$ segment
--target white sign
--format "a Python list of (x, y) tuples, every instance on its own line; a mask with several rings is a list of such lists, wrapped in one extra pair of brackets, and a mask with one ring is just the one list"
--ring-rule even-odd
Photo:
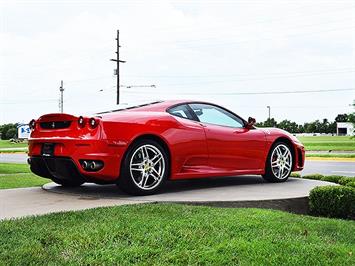
[(28, 139), (30, 135), (31, 131), (29, 125), (22, 125), (18, 126), (18, 138), (21, 139)]

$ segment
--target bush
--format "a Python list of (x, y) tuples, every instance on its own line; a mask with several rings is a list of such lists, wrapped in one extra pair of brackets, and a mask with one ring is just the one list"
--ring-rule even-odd
[(339, 186), (323, 186), (321, 187), (317, 187), (311, 190), (309, 197), (309, 202), (310, 210), (311, 214), (329, 217), (342, 218), (355, 218), (355, 189), (351, 187)]
[(353, 182), (349, 182), (345, 185), (347, 186), (355, 188), (355, 181), (351, 181)]
[(17, 133), (17, 124), (5, 124), (0, 126), (1, 139), (7, 140), (8, 139), (16, 137)]
[(302, 177), (302, 178), (309, 179), (317, 180), (321, 180), (324, 176), (320, 174), (311, 174), (303, 176)]
[(347, 183), (352, 182), (355, 180), (353, 177), (344, 177), (340, 179), (338, 183), (341, 185), (347, 185)]
[(292, 172), (290, 175), (290, 177), (299, 178), (301, 178), (301, 175), (298, 173)]
[(333, 175), (329, 175), (331, 176), (325, 176), (320, 180), (324, 181), (336, 183), (339, 183), (339, 180), (343, 178), (343, 176)]

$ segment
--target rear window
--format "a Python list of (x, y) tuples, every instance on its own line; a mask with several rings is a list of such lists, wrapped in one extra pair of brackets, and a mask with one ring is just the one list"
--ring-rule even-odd
[(171, 114), (172, 115), (179, 117), (193, 120), (194, 119), (187, 105), (186, 104), (182, 104), (168, 109), (167, 112)]

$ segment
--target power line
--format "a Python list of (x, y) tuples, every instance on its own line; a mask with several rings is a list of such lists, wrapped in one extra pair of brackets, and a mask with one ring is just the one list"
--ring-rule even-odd
[[(202, 81), (185, 82), (179, 83), (171, 83), (163, 84), (163, 85), (168, 87), (169, 86), (173, 87), (177, 86), (194, 85), (206, 84), (227, 83), (241, 82), (248, 81), (254, 81), (272, 79), (292, 78), (303, 77), (313, 76), (326, 75), (328, 76), (333, 75), (346, 74), (355, 72), (355, 70), (347, 71), (346, 71), (319, 73), (299, 74), (289, 75), (285, 75), (271, 76), (273, 75), (268, 76), (264, 76), (252, 78), (234, 79), (224, 79), (228, 76), (218, 76), (225, 78), (221, 80), (207, 80), (205, 79), (210, 77), (203, 77), (204, 80)], [(228, 77), (232, 77), (234, 76), (230, 76)]]
[[(210, 93), (206, 92), (202, 93), (193, 93), (189, 92), (179, 93), (169, 92), (169, 94), (188, 95), (265, 95), (286, 94), (292, 94), (313, 93), (333, 92), (346, 91), (355, 91), (355, 88), (345, 88), (343, 89), (334, 89), (314, 90), (305, 90), (285, 91), (273, 91), (253, 92), (222, 92)], [(145, 92), (141, 91), (126, 91), (126, 93), (137, 93), (141, 94)]]
[(23, 105), (21, 104), (27, 104), (40, 103), (57, 102), (58, 102), (58, 99), (44, 99), (42, 100), (35, 100), (19, 102), (20, 101), (15, 100), (8, 102), (0, 102), (1, 105), (6, 105), (19, 104)]
[[(298, 25), (293, 26), (289, 26), (282, 24), (279, 26), (284, 27), (280, 29), (282, 30), (289, 30), (306, 28), (315, 27), (332, 24), (335, 24), (341, 22), (348, 22), (347, 24), (352, 21), (352, 17), (344, 19), (335, 21), (330, 21), (322, 23), (314, 23)], [(186, 44), (203, 41), (204, 43), (216, 40), (220, 40), (222, 37), (215, 34), (213, 35), (215, 36), (195, 39), (179, 40), (175, 41), (175, 43), (180, 44)], [(228, 35), (222, 38), (227, 38), (231, 40), (233, 40), (233, 38), (240, 38), (240, 35), (230, 34), (231, 33), (227, 32), (224, 33)]]
[(264, 40), (286, 39), (299, 36), (310, 35), (327, 32), (337, 31), (344, 30), (349, 30), (355, 28), (355, 26), (350, 26), (346, 27), (338, 28), (333, 28), (324, 30), (309, 32), (299, 33), (289, 34), (281, 36), (271, 37), (267, 37), (245, 40), (235, 40), (237, 41), (232, 40), (228, 42), (215, 43), (215, 44), (211, 43), (207, 43), (203, 45), (180, 45), (181, 47), (188, 48), (212, 47), (228, 45), (233, 45), (242, 43), (253, 42)]
[(355, 68), (353, 67), (351, 68), (340, 68), (331, 70), (317, 70), (309, 71), (287, 72), (276, 72), (272, 73), (250, 74), (230, 74), (212, 75), (208, 74), (194, 75), (127, 75), (128, 77), (157, 78), (203, 78), (203, 79), (212, 77), (213, 78), (217, 78), (222, 77), (220, 78), (237, 77), (250, 77), (256, 76), (277, 77), (286, 75), (286, 77), (290, 75), (293, 76), (293, 75), (302, 76), (302, 74), (305, 74), (305, 76), (311, 75), (336, 74), (348, 73), (355, 72)]
[[(293, 22), (298, 19), (302, 19), (302, 21), (306, 18), (330, 13), (332, 14), (345, 11), (348, 12), (352, 12), (352, 10), (355, 6), (351, 5), (346, 7), (338, 8), (334, 8), (326, 10), (318, 10), (318, 12), (306, 13), (304, 12), (304, 8), (311, 7), (315, 7), (319, 8), (319, 5), (315, 6), (303, 6), (290, 16), (289, 13), (287, 17), (280, 17), (264, 19), (248, 22), (240, 24), (236, 27), (231, 27), (226, 29), (236, 30), (240, 28), (240, 26), (245, 26), (261, 24), (277, 22), (290, 20)], [(203, 25), (202, 29), (197, 29), (198, 31), (206, 30), (210, 32), (214, 30), (219, 32), (221, 29), (221, 27), (225, 28), (225, 25), (220, 26), (208, 25), (208, 29)], [(181, 30), (186, 32), (186, 30), (191, 30), (195, 31), (196, 29), (197, 28), (193, 28), (189, 25), (183, 26), (180, 25), (174, 29)], [(170, 26), (166, 28), (159, 27), (161, 28), (153, 28), (154, 31), (167, 31), (171, 32), (175, 27)]]

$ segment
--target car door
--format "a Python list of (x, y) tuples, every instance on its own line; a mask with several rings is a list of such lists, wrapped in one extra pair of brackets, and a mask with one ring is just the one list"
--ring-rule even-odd
[(166, 111), (177, 118), (176, 119), (180, 126), (171, 132), (174, 136), (170, 135), (170, 139), (174, 140), (171, 145), (175, 155), (173, 161), (179, 170), (181, 172), (198, 171), (208, 166), (208, 151), (205, 131), (202, 125), (198, 122), (196, 117), (186, 103), (171, 107)]
[(189, 105), (192, 110), (205, 130), (209, 155), (209, 164), (211, 167), (223, 169), (227, 171), (234, 170), (240, 170), (242, 171), (260, 169), (264, 167), (265, 147), (265, 135), (261, 130), (253, 129), (249, 129), (245, 127), (245, 122), (237, 116), (223, 108), (214, 105), (202, 103), (193, 103)]

